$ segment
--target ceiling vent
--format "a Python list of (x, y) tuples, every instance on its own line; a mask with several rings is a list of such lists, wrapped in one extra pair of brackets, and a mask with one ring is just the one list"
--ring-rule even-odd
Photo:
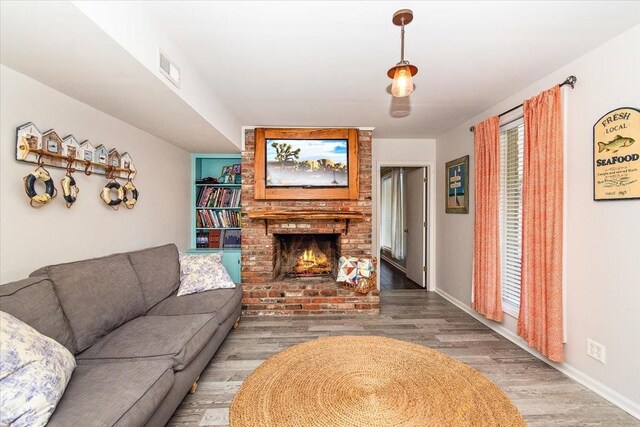
[(180, 86), (180, 71), (174, 62), (169, 59), (166, 55), (159, 51), (159, 69), (162, 74), (174, 85), (179, 88)]

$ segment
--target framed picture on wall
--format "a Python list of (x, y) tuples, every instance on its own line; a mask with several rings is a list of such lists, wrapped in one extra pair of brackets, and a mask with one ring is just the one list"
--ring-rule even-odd
[(446, 213), (454, 213), (467, 214), (469, 209), (468, 185), (469, 171), (469, 154), (446, 163), (446, 189), (445, 194), (446, 198), (445, 203), (446, 209)]
[(594, 201), (640, 199), (640, 110), (632, 107), (623, 107), (611, 111), (600, 118), (593, 126), (593, 173)]

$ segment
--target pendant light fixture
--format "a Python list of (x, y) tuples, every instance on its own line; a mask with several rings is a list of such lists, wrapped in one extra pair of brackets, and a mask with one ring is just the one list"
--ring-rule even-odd
[(404, 59), (404, 37), (405, 31), (404, 27), (413, 21), (413, 12), (408, 9), (401, 9), (394, 13), (392, 20), (394, 24), (401, 27), (401, 59), (395, 66), (388, 70), (387, 74), (389, 78), (393, 79), (391, 91), (394, 97), (405, 97), (409, 95), (413, 92), (414, 88), (412, 77), (417, 74), (418, 68)]

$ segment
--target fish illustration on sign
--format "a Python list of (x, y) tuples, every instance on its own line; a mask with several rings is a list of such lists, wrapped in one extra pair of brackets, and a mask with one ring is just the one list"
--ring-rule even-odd
[(614, 139), (607, 143), (601, 142), (597, 142), (598, 146), (599, 152), (605, 151), (612, 151), (612, 153), (616, 153), (620, 148), (627, 147), (631, 146), (635, 141), (634, 139), (617, 135)]

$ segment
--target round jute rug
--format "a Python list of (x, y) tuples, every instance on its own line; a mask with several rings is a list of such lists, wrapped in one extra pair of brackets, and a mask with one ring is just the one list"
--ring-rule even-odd
[(409, 426), (526, 426), (525, 421), (504, 393), (494, 384), (472, 368), (437, 351), (412, 343), (376, 336), (345, 336), (318, 339), (294, 346), (271, 357), (255, 370), (242, 385), (230, 406), (230, 427), (268, 427)]

